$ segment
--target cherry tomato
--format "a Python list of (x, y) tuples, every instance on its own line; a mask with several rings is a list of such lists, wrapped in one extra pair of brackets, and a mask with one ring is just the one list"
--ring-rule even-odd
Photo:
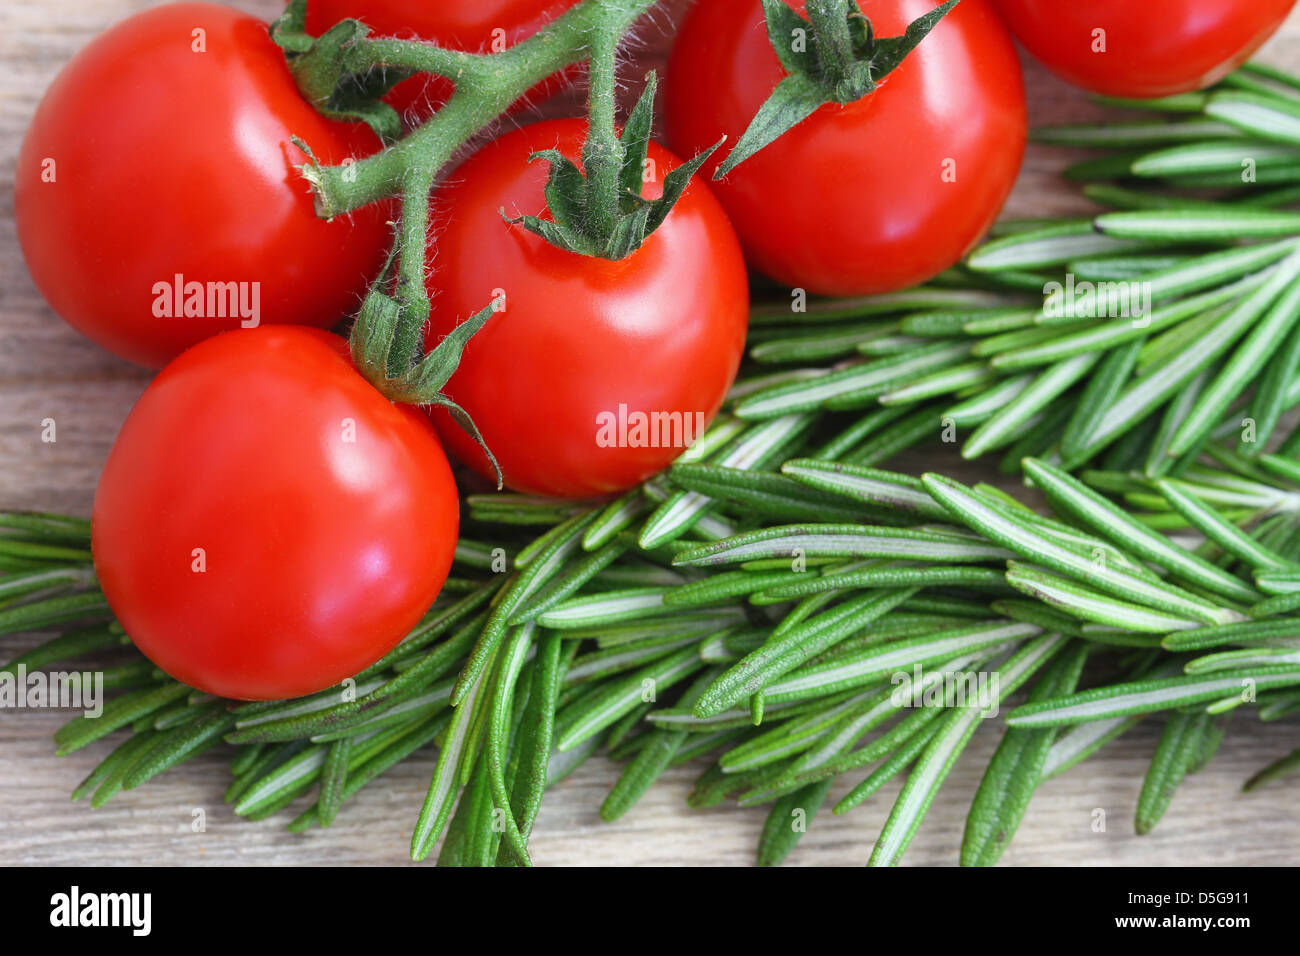
[[(748, 305), (747, 279), (740, 249), (725, 215), (706, 185), (695, 178), (662, 225), (631, 255), (617, 262), (565, 252), (501, 217), (542, 213), (548, 164), (527, 160), (537, 150), (556, 148), (578, 162), (586, 130), (584, 120), (556, 120), (537, 123), (504, 135), (467, 159), (432, 203), (431, 235), (437, 235), (438, 254), (427, 286), (433, 301), (430, 343), (491, 302), (500, 308), (470, 342), (445, 392), (471, 414), (503, 468), (506, 484), (517, 491), (570, 497), (603, 494), (627, 488), (668, 465), (717, 412), (736, 373), (744, 344)], [(493, 474), (480, 448), (439, 410), (434, 417), (445, 442), (456, 455), (486, 476)], [(655, 175), (643, 192), (648, 199), (662, 194), (662, 176), (681, 161), (654, 142), (648, 151)]]
[(160, 372), (132, 409), (107, 459), (95, 497), (91, 535), (96, 571), (109, 604), (138, 648), (173, 678), (215, 695), (243, 699), (296, 697), (329, 687), (367, 667), (395, 646), (432, 604), (450, 568), (458, 532), (458, 498), (447, 461), (427, 416), (383, 398), (352, 366), (344, 339), (310, 328), (267, 327), (218, 335), (188, 350)]
[(15, 191), (18, 234), (29, 269), (38, 287), (58, 314), (98, 344), (138, 364), (157, 367), (198, 340), (230, 328), (274, 323), (331, 326), (355, 307), (382, 262), (390, 236), (382, 204), (327, 222), (315, 216), (309, 188), (294, 167), (307, 159), (289, 140), (299, 136), (325, 164), (378, 149), (378, 139), (365, 127), (326, 121), (299, 95), (279, 49), (260, 20), (211, 4), (177, 3), (139, 13), (99, 36), (68, 63), (43, 98), (20, 150)]
[(1067, 81), (1094, 92), (1123, 97), (1152, 98), (1196, 90), (1213, 84), (1246, 61), (1280, 26), (1297, 0), (1095, 0), (1068, 2), (1057, 0), (995, 0), (1001, 15), (1013, 33), (1038, 60)]
[[(782, 283), (824, 295), (857, 295), (890, 291), (928, 279), (959, 260), (995, 220), (1016, 178), (1026, 137), (1026, 106), (1015, 47), (986, 0), (962, 0), (871, 94), (847, 105), (827, 104), (712, 185), (735, 226), (751, 265)], [(785, 73), (770, 45), (759, 0), (699, 0), (682, 25), (666, 72), (664, 110), (668, 145), (682, 155), (693, 155), (725, 135), (733, 146)], [(909, 22), (936, 6), (933, 0), (870, 0), (861, 6), (879, 36), (901, 36)], [(718, 163), (713, 160), (703, 168), (710, 176)], [(802, 13), (803, 2), (786, 1)]]
[[(474, 52), (498, 51), (525, 39), (575, 5), (577, 0), (402, 0), (312, 0), (308, 4), (306, 28), (317, 37), (333, 25), (348, 17), (363, 21), (377, 36), (416, 37), (449, 47)], [(454, 84), (439, 76), (421, 75), (397, 83), (385, 100), (415, 125), (451, 96)], [(553, 79), (537, 85), (515, 104), (511, 110), (545, 99), (559, 87)]]

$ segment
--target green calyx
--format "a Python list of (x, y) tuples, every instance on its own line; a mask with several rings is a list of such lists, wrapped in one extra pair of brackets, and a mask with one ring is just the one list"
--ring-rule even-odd
[(356, 19), (342, 20), (319, 37), (312, 37), (305, 28), (306, 0), (291, 0), (283, 13), (270, 27), (270, 36), (284, 51), (286, 59), (300, 92), (323, 116), (342, 121), (365, 122), (384, 143), (394, 142), (402, 133), (401, 115), (381, 99), (393, 86), (412, 74), (402, 70), (369, 70), (356, 74), (349, 69), (348, 52), (370, 33), (369, 28)]
[[(662, 196), (650, 201), (642, 195), (652, 123), (656, 77), (652, 71), (647, 77), (645, 88), (621, 133), (612, 138), (618, 147), (601, 151), (589, 140), (583, 154), (588, 175), (559, 150), (545, 150), (531, 155), (530, 160), (545, 160), (551, 165), (545, 193), (550, 219), (536, 216), (505, 217), (508, 223), (518, 224), (561, 249), (578, 254), (617, 260), (632, 254), (662, 224), (700, 166), (722, 142), (664, 175)], [(615, 163), (617, 170), (613, 216), (607, 202), (607, 188), (593, 167), (603, 163)]]
[(392, 255), (389, 263), (364, 300), (349, 341), (353, 361), (359, 372), (392, 402), (424, 406), (437, 405), (446, 408), (458, 425), (474, 438), (483, 449), (497, 475), (498, 490), (502, 487), (503, 477), (498, 463), (468, 412), (443, 393), (443, 389), (458, 367), (465, 347), (471, 337), (481, 329), (496, 310), (496, 304), (492, 303), (454, 329), (426, 354), (420, 332), (428, 314), (427, 301), (413, 305), (404, 294), (404, 283), (399, 280), (397, 297), (381, 291), (389, 285)]
[(862, 12), (856, 0), (810, 0), (805, 7), (809, 18), (805, 20), (782, 0), (763, 0), (769, 40), (787, 74), (766, 100), (731, 153), (713, 175), (719, 178), (829, 102), (848, 104), (871, 94), (886, 75), (893, 71), (959, 1), (948, 0), (910, 23), (901, 37), (876, 38), (871, 22)]

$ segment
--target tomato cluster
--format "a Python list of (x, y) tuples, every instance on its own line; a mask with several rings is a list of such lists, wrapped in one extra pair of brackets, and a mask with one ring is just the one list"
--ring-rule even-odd
[[(93, 549), (105, 597), (135, 643), (168, 674), (215, 695), (257, 699), (310, 694), (356, 673), (390, 650), (430, 607), (449, 573), (458, 530), (458, 495), (441, 443), (472, 469), (492, 478), (490, 459), (448, 413), (395, 404), (357, 370), (344, 340), (328, 332), (380, 290), (396, 206), (385, 199), (328, 220), (320, 215), (300, 168), (363, 159), (382, 148), (367, 126), (330, 119), (305, 100), (266, 23), (213, 3), (171, 3), (131, 17), (88, 44), (57, 77), (38, 109), (19, 153), (14, 194), (19, 241), (36, 286), (65, 321), (118, 356), (162, 370), (131, 411), (104, 469), (94, 505)], [(725, 148), (712, 157), (641, 246), (619, 259), (565, 250), (508, 217), (548, 216), (547, 149), (582, 163), (588, 127), (581, 119), (544, 120), (496, 137), (449, 175), (430, 206), (427, 349), (493, 301), (496, 313), (470, 342), (444, 392), (473, 418), (512, 490), (548, 496), (600, 496), (625, 490), (669, 465), (720, 409), (742, 358), (748, 309), (748, 266), (782, 283), (822, 295), (866, 295), (925, 281), (956, 263), (993, 223), (1016, 178), (1026, 137), (1025, 96), (1009, 29), (1056, 72), (1094, 90), (1130, 96), (1160, 96), (1206, 85), (1237, 65), (1277, 27), (1295, 0), (1061, 3), (1057, 0), (963, 0), (867, 96), (830, 101), (712, 184)], [(642, 194), (619, 198), (634, 206), (663, 194), (666, 175), (725, 136), (734, 144), (788, 71), (769, 37), (760, 0), (698, 0), (676, 34), (663, 92), (668, 148), (649, 143)], [(577, 5), (579, 0), (311, 0), (306, 27), (317, 36), (343, 17), (359, 18), (379, 34), (424, 38), (478, 53), (516, 45)], [(418, 75), (398, 84), (386, 98), (416, 126), (453, 93), (450, 81)], [(935, 0), (871, 0), (863, 5), (877, 36), (900, 36)], [(1097, 27), (1107, 31), (1109, 56), (1086, 52)], [(552, 79), (520, 100), (536, 100), (558, 84)]]

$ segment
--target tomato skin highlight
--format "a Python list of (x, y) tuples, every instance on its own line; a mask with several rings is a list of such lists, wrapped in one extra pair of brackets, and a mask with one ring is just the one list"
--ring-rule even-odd
[[(396, 0), (312, 0), (308, 3), (306, 25), (309, 32), (318, 36), (345, 18), (359, 19), (372, 29), (373, 35), (424, 39), (447, 47), (474, 52), (488, 52), (498, 40), (510, 47), (524, 40), (577, 4), (577, 0)], [(450, 97), (454, 87), (448, 79), (431, 74), (411, 77), (395, 85), (384, 99), (407, 119), (417, 123)], [(549, 97), (560, 85), (554, 77), (538, 84), (510, 108), (512, 112)], [(575, 69), (561, 75), (574, 75)]]
[[(960, 260), (994, 222), (1017, 176), (1028, 130), (1023, 85), (1014, 45), (986, 0), (962, 0), (871, 94), (848, 105), (828, 104), (712, 185), (735, 227), (751, 265), (783, 284), (823, 295), (846, 296), (891, 291), (924, 281)], [(727, 135), (720, 157), (730, 150), (785, 73), (771, 47), (758, 0), (739, 5), (731, 0), (699, 0), (681, 26), (664, 81), (667, 144), (681, 155), (692, 155)], [(909, 22), (934, 7), (932, 0), (869, 0), (861, 5), (879, 36), (901, 36)], [(711, 160), (702, 171), (710, 177), (718, 162)], [(803, 2), (786, 1), (802, 14)]]
[[(355, 308), (380, 267), (390, 237), (385, 203), (327, 222), (316, 216), (308, 186), (293, 167), (306, 161), (289, 137), (303, 138), (324, 164), (378, 150), (379, 141), (367, 128), (325, 120), (298, 94), (282, 55), (260, 20), (214, 4), (178, 3), (147, 10), (116, 25), (81, 50), (58, 75), (41, 102), (20, 149), (15, 182), (16, 221), (23, 254), (37, 286), (58, 314), (97, 344), (137, 364), (155, 368), (204, 337), (248, 323), (331, 326)], [(206, 317), (160, 317), (158, 284), (173, 284), (179, 274), (185, 283), (241, 283), (250, 317), (218, 317), (203, 298)], [(204, 52), (195, 52), (193, 31), (202, 29)], [(52, 160), (54, 182), (42, 180)]]
[[(432, 204), (430, 236), (436, 236), (437, 256), (427, 284), (432, 301), (429, 345), (504, 293), (505, 304), (470, 341), (445, 393), (470, 413), (501, 465), (507, 486), (518, 491), (567, 497), (599, 495), (620, 491), (658, 472), (682, 452), (681, 446), (633, 447), (637, 435), (611, 447), (600, 441), (599, 424), (620, 412), (664, 413), (712, 420), (734, 378), (743, 352), (748, 310), (747, 276), (740, 248), (721, 206), (697, 176), (664, 222), (632, 255), (618, 261), (581, 256), (558, 249), (518, 225), (504, 223), (500, 210), (511, 216), (542, 213), (548, 163), (527, 160), (537, 150), (557, 148), (577, 162), (587, 128), (584, 120), (552, 120), (517, 129), (484, 146), (452, 174)], [(433, 416), (450, 451), (485, 477), (496, 478), (482, 450), (436, 406)], [(663, 175), (681, 162), (657, 143), (648, 150), (657, 175), (644, 189), (647, 199), (660, 195)]]
[[(1093, 0), (1069, 3), (1052, 0), (994, 0), (1001, 16), (1026, 49), (1052, 72), (1075, 85), (1094, 92), (1120, 97), (1155, 98), (1201, 89), (1215, 83), (1244, 63), (1280, 27), (1297, 0)], [(1100, 38), (1106, 43), (1104, 52), (1093, 49)], [(1104, 37), (1097, 37), (1096, 30), (1105, 30)]]
[(311, 328), (267, 327), (226, 333), (196, 345), (162, 370), (132, 409), (108, 457), (96, 492), (92, 522), (92, 545), (98, 579), (117, 618), (139, 649), (170, 676), (208, 693), (236, 699), (279, 699), (317, 692), (357, 673), (391, 650), (421, 618), (436, 597), (451, 566), (458, 532), (458, 496), (445, 455), (424, 413), (386, 400), (352, 367), (343, 338)]

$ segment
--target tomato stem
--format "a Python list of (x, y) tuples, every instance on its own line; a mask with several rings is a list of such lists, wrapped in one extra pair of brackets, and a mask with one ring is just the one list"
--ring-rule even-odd
[(303, 171), (316, 193), (318, 213), (326, 218), (345, 214), (370, 203), (402, 194), (410, 169), (443, 170), (458, 149), (498, 118), (517, 100), (548, 77), (607, 48), (610, 72), (598, 95), (593, 83), (592, 104), (606, 116), (612, 131), (614, 110), (613, 51), (620, 38), (656, 0), (585, 0), (525, 40), (497, 54), (461, 54), (418, 41), (364, 38), (349, 50), (346, 61), (349, 71), (362, 72), (374, 68), (425, 69), (458, 81), (453, 95), (427, 122), (391, 147), (354, 163)]
[(422, 328), (429, 315), (430, 304), (425, 284), (425, 268), (428, 221), (428, 197), (433, 185), (434, 171), (427, 167), (411, 170), (405, 185), (398, 236), (399, 271), (396, 297), (401, 309), (387, 361), (388, 375), (397, 377), (408, 370), (418, 354), (423, 354)]
[[(583, 164), (590, 184), (588, 212), (591, 230), (598, 235), (611, 235), (618, 221), (620, 176), (625, 152), (615, 125), (616, 53), (621, 34), (611, 29), (598, 29), (593, 34), (590, 47), (589, 80), (589, 128), (583, 151)], [(605, 5), (600, 6), (602, 28), (606, 20), (617, 21), (615, 4)]]
[(451, 80), (461, 82), (469, 81), (477, 86), (490, 76), (497, 55), (472, 53), (441, 47), (434, 44), (387, 38), (366, 38), (349, 48), (344, 57), (345, 68), (351, 73), (363, 73), (376, 66), (437, 74)]

